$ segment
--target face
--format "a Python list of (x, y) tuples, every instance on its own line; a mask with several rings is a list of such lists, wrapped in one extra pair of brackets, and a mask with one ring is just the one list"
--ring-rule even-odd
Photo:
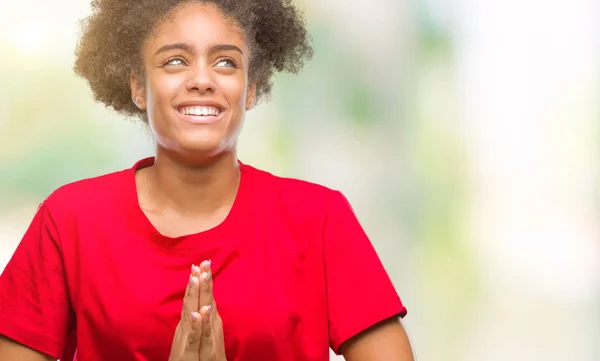
[(179, 7), (165, 22), (160, 23), (154, 33), (141, 49), (146, 78), (142, 81), (132, 74), (131, 81), (132, 95), (138, 106), (147, 111), (148, 120), (156, 141), (158, 151), (173, 152), (190, 159), (212, 157), (228, 151), (234, 151), (246, 112), (254, 105), (255, 85), (249, 83), (248, 75), (249, 63), (249, 48), (242, 32), (232, 20), (228, 19), (213, 5), (193, 3)]

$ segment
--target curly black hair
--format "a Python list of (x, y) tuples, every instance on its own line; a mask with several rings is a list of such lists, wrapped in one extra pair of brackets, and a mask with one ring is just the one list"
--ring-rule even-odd
[(272, 92), (272, 78), (275, 71), (296, 73), (304, 66), (304, 61), (310, 59), (313, 53), (303, 15), (292, 3), (291, 0), (98, 0), (91, 1), (92, 13), (80, 23), (82, 32), (76, 47), (74, 69), (75, 73), (88, 81), (95, 99), (120, 113), (130, 116), (139, 116), (146, 121), (145, 111), (140, 110), (131, 100), (130, 77), (131, 72), (137, 75), (144, 74), (141, 56), (143, 43), (149, 38), (157, 25), (168, 17), (181, 5), (194, 2), (210, 3), (215, 5), (229, 18), (237, 22), (245, 35), (251, 51), (249, 75), (250, 79), (256, 83), (256, 101), (265, 100)]

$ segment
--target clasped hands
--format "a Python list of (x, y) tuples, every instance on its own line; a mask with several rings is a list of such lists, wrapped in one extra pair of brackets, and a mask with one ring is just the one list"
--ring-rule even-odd
[(192, 265), (189, 281), (185, 293), (180, 320), (176, 328), (168, 361), (226, 361), (222, 320), (218, 313), (213, 294), (211, 266), (210, 261), (204, 261), (198, 266)]

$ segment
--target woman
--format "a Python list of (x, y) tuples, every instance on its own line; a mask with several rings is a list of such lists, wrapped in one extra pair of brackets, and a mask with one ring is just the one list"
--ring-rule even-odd
[(330, 347), (348, 360), (412, 360), (410, 346), (398, 317), (407, 313), (353, 211), (341, 193), (308, 182), (277, 177), (237, 161), (236, 146), (246, 112), (269, 93), (274, 71), (297, 72), (312, 53), (301, 15), (288, 0), (145, 1), (94, 0), (92, 14), (84, 23), (84, 32), (77, 49), (75, 72), (88, 80), (96, 99), (125, 114), (138, 115), (149, 124), (155, 138), (155, 157), (139, 161), (130, 169), (60, 187), (42, 203), (0, 281), (0, 360), (104, 360), (214, 360), (328, 360)]

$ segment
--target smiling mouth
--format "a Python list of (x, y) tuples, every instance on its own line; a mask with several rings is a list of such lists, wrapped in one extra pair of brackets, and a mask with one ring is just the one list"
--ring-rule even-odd
[(222, 110), (216, 107), (210, 106), (189, 106), (185, 107), (181, 107), (177, 109), (180, 114), (185, 115), (192, 116), (211, 117), (209, 116), (216, 117), (221, 114)]

